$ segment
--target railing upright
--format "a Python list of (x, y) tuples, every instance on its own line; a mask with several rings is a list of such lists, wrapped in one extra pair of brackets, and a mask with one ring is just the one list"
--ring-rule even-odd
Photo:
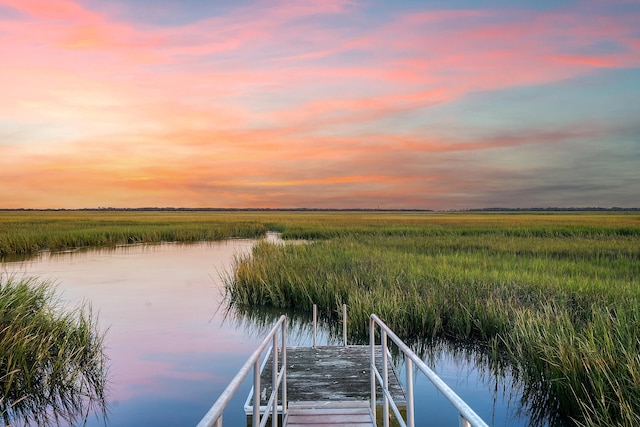
[(407, 410), (407, 425), (411, 426), (415, 426), (415, 415), (413, 379), (413, 363), (411, 358), (406, 358), (406, 375), (407, 393), (408, 397), (406, 412)]
[(376, 391), (377, 382), (376, 379), (376, 371), (375, 342), (375, 333), (373, 319), (370, 322), (370, 392), (371, 396), (370, 400), (371, 410), (374, 422), (377, 426), (376, 413), (377, 400)]
[[(278, 352), (279, 354), (278, 345), (278, 335), (279, 334), (275, 333), (272, 338), (273, 342), (272, 347), (272, 384), (275, 385), (278, 383)], [(272, 414), (274, 414), (272, 417), (272, 427), (278, 427), (278, 416), (277, 418), (278, 410), (278, 387), (272, 388), (273, 398)]]
[(282, 347), (282, 419), (284, 419), (287, 413), (287, 404), (288, 400), (287, 389), (287, 377), (286, 373), (287, 361), (287, 341), (286, 324), (285, 320), (284, 326), (281, 330), (282, 338), (281, 337)]
[(343, 344), (346, 348), (347, 344), (347, 305), (345, 304), (344, 303), (342, 307), (343, 311), (342, 321), (343, 327)]
[[(260, 368), (260, 360), (259, 358), (254, 362), (253, 375), (254, 379), (253, 388), (253, 406), (254, 412), (252, 418), (252, 427), (259, 427), (260, 423), (260, 379), (261, 375)], [(256, 408), (257, 410), (257, 417), (256, 414)]]
[[(414, 364), (449, 401), (459, 413), (460, 427), (489, 427), (486, 423), (439, 377), (383, 322), (373, 313), (370, 318), (371, 395), (371, 407), (375, 421), (376, 397), (376, 381), (382, 386), (383, 400), (383, 422), (385, 427), (389, 426), (389, 403), (392, 408), (400, 425), (404, 427), (415, 427), (413, 378), (412, 377)], [(388, 338), (392, 340), (399, 350), (405, 355), (407, 374), (407, 421), (403, 419), (388, 389), (388, 357), (387, 342)], [(379, 373), (375, 363), (375, 355), (374, 351), (376, 324), (380, 328), (383, 374)]]
[(316, 348), (317, 344), (317, 305), (313, 303), (313, 348)]
[(388, 379), (388, 359), (387, 334), (385, 330), (381, 330), (382, 354), (382, 359), (383, 373), (382, 377), (383, 395), (383, 423), (384, 427), (389, 427), (389, 399), (387, 391), (389, 390)]

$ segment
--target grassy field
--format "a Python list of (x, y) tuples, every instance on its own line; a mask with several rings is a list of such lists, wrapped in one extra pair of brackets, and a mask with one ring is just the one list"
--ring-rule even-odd
[(349, 330), (364, 334), (370, 312), (375, 312), (404, 338), (437, 337), (475, 342), (495, 357), (511, 361), (526, 389), (535, 391), (535, 402), (543, 402), (546, 411), (585, 425), (640, 425), (640, 261), (640, 216), (636, 213), (541, 213), (287, 212), (0, 212), (0, 254), (30, 253), (39, 250), (171, 240), (187, 241), (257, 236), (268, 230), (282, 231), (284, 238), (309, 240), (309, 244), (289, 245), (259, 243), (250, 257), (237, 259), (227, 282), (228, 295), (233, 305), (266, 305), (307, 309), (315, 302), (322, 312), (337, 312), (342, 303), (349, 304)]

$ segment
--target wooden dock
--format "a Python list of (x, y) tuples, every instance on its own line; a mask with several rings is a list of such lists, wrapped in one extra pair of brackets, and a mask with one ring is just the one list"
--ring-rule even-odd
[[(197, 427), (208, 427), (221, 426), (223, 412), (242, 383), (252, 371), (254, 375), (255, 394), (250, 393), (245, 404), (248, 425), (264, 425), (272, 422), (285, 427), (342, 426), (374, 427), (374, 419), (388, 425), (404, 424), (402, 420), (414, 418), (413, 403), (407, 407), (407, 399), (392, 364), (387, 358), (388, 373), (384, 396), (376, 378), (376, 402), (371, 402), (371, 370), (370, 355), (373, 350), (377, 372), (382, 372), (383, 359), (382, 346), (346, 346), (346, 331), (344, 327), (344, 346), (284, 347), (259, 365), (271, 342), (277, 348), (286, 342), (286, 316), (282, 315), (261, 343), (199, 423)], [(421, 371), (458, 412), (461, 426), (489, 427), (486, 423), (440, 378), (375, 314), (370, 314), (371, 334), (375, 334), (375, 327), (379, 328), (383, 347), (387, 348), (390, 339), (402, 355), (412, 361), (416, 371), (408, 368), (407, 374), (412, 378), (414, 372)], [(385, 395), (390, 397), (396, 420), (390, 419), (386, 406), (382, 408)], [(273, 378), (273, 358), (287, 365), (277, 367), (277, 380)], [(272, 382), (282, 382), (280, 390), (272, 395)], [(267, 408), (268, 399), (275, 399), (274, 407)], [(411, 388), (408, 396), (412, 403), (414, 398)], [(283, 404), (277, 405), (285, 400), (287, 410), (284, 415)], [(253, 418), (254, 404), (259, 414)], [(343, 305), (343, 318), (346, 318), (346, 306)], [(285, 390), (287, 394), (286, 400), (281, 395)], [(314, 306), (314, 332), (316, 315)]]
[(348, 401), (344, 402), (291, 402), (288, 408), (288, 412), (285, 418), (283, 427), (297, 427), (346, 426), (369, 427), (375, 427), (375, 426), (368, 401)]
[[(353, 425), (362, 426), (373, 425), (369, 401), (371, 396), (370, 346), (320, 346), (316, 347), (287, 347), (287, 388), (288, 414), (284, 424), (291, 427), (301, 425), (308, 426), (319, 425), (317, 420), (322, 420), (322, 425)], [(271, 393), (272, 371), (272, 356), (270, 356), (262, 372), (261, 379), (261, 407), (265, 406)], [(394, 370), (389, 369), (389, 389), (398, 407), (406, 407), (404, 391)], [(382, 349), (379, 345), (375, 349), (376, 367), (382, 372)], [(382, 405), (382, 391), (378, 385), (376, 395), (378, 405)], [(251, 407), (244, 409), (251, 417)]]

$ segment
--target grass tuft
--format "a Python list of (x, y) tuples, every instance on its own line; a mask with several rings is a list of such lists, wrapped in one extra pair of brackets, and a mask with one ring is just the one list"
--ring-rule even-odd
[(106, 359), (103, 349), (104, 334), (99, 331), (96, 318), (88, 305), (69, 310), (61, 306), (50, 284), (32, 279), (0, 278), (0, 370), (3, 374), (0, 378), (0, 413), (6, 425), (25, 424), (50, 425), (67, 423), (72, 424), (85, 418), (94, 411), (106, 416), (106, 406), (105, 391), (107, 386)]

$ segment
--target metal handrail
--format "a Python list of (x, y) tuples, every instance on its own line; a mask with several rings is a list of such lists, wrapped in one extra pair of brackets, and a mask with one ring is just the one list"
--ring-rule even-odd
[[(413, 380), (413, 363), (449, 401), (458, 411), (460, 427), (489, 427), (486, 423), (432, 370), (376, 315), (372, 314), (370, 318), (371, 403), (371, 409), (375, 421), (376, 413), (376, 384), (381, 383), (383, 395), (383, 417), (384, 427), (389, 427), (389, 403), (392, 408), (400, 425), (404, 427), (415, 427)], [(394, 342), (400, 351), (405, 355), (406, 361), (407, 405), (407, 419), (405, 423), (388, 389), (388, 354), (387, 341), (388, 337)], [(381, 375), (375, 364), (375, 328), (377, 324), (380, 328), (382, 349), (383, 371)]]
[[(225, 408), (248, 374), (253, 367), (253, 408), (252, 423), (253, 427), (265, 426), (269, 415), (272, 415), (272, 426), (277, 427), (278, 423), (278, 389), (282, 384), (282, 405), (283, 419), (287, 409), (286, 364), (286, 316), (282, 315), (258, 347), (252, 354), (196, 427), (222, 427), (222, 416)], [(261, 374), (260, 361), (262, 353), (271, 344), (270, 350), (273, 355), (272, 391), (263, 417), (261, 420), (260, 407), (260, 378)], [(278, 331), (281, 331), (281, 370), (278, 372)]]

